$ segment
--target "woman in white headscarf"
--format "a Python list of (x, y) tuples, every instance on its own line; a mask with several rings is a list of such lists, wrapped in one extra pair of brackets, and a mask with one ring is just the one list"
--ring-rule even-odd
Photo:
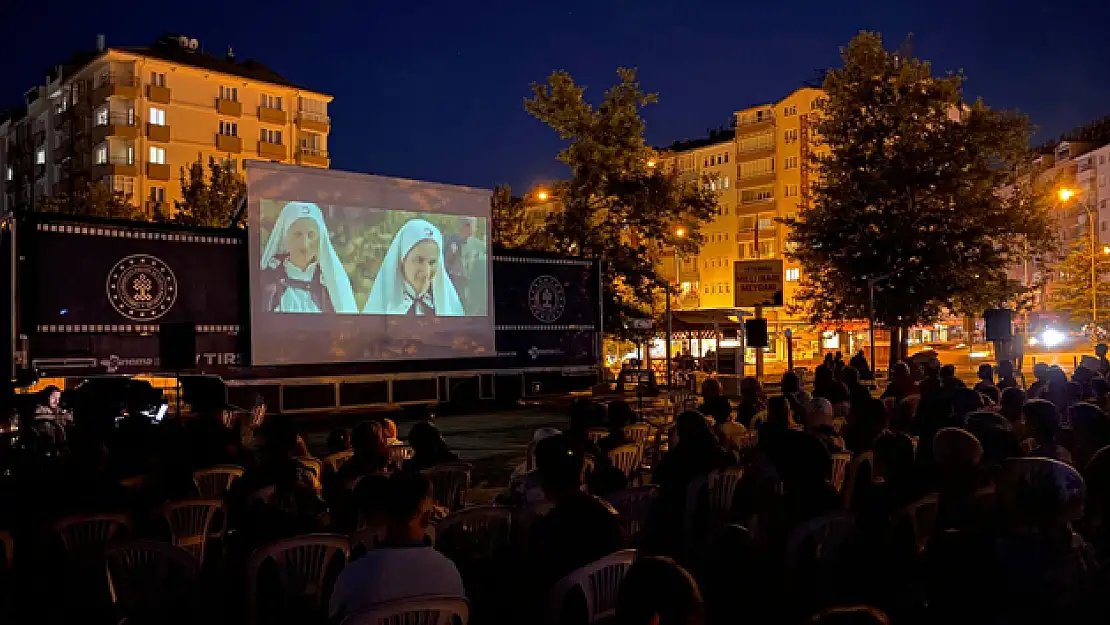
[(394, 237), (384, 258), (362, 313), (371, 314), (433, 316), (464, 316), (465, 312), (454, 285), (447, 275), (445, 268), (442, 234), (434, 225), (423, 219), (412, 219), (405, 224)]
[(297, 313), (339, 313), (354, 314), (358, 312), (350, 280), (330, 241), (330, 237), (320, 209), (315, 203), (291, 202), (285, 205), (270, 235), (260, 259), (263, 283), (266, 291), (266, 310), (272, 312)]

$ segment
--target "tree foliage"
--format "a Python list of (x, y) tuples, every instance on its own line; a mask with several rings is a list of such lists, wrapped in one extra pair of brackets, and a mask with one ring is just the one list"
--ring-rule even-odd
[[(817, 177), (811, 199), (796, 219), (784, 220), (791, 228), (792, 257), (802, 264), (803, 280), (799, 295), (814, 321), (868, 318), (868, 280), (883, 278), (876, 286), (875, 309), (877, 319), (893, 330), (935, 320), (943, 310), (955, 307), (959, 298), (978, 307), (988, 300), (1003, 301), (1016, 295), (1022, 286), (1006, 274), (1026, 254), (1041, 254), (1051, 246), (1053, 228), (1044, 206), (1021, 193), (999, 193), (1019, 180), (1019, 164), (1028, 161), (1029, 122), (1020, 114), (990, 109), (980, 101), (967, 105), (962, 96), (963, 75), (933, 76), (930, 64), (913, 57), (907, 46), (897, 52), (886, 51), (880, 35), (862, 32), (842, 50), (843, 66), (827, 72), (823, 87), (826, 94), (816, 121), (816, 132), (828, 148), (814, 155)], [(901, 351), (896, 343), (891, 354)]]
[[(1092, 291), (1091, 250), (1089, 238), (1085, 234), (1075, 242), (1066, 256), (1053, 266), (1055, 277), (1049, 303), (1052, 310), (1067, 313), (1073, 321), (1085, 324), (1092, 320)], [(1098, 316), (1097, 325), (1105, 327), (1110, 323), (1110, 255), (1103, 253), (1102, 247), (1096, 247), (1095, 252), (1095, 271), (1098, 301), (1097, 312)]]
[(42, 199), (39, 203), (37, 211), (77, 216), (85, 216), (133, 220), (145, 220), (146, 216), (137, 206), (133, 205), (131, 196), (115, 191), (102, 181), (92, 182), (72, 194), (63, 191)]
[(495, 185), (491, 201), (491, 226), (492, 244), (503, 247), (512, 248), (524, 246), (529, 238), (525, 223), (525, 206), (522, 198), (512, 196), (510, 185)]
[(199, 155), (198, 160), (190, 165), (188, 169), (181, 167), (181, 184), (182, 200), (175, 202), (176, 210), (172, 217), (172, 222), (192, 226), (228, 227), (246, 193), (246, 183), (229, 162), (225, 163), (210, 159), (206, 169)]
[[(702, 240), (699, 227), (716, 212), (716, 197), (707, 190), (704, 181), (688, 180), (648, 164), (653, 152), (645, 145), (642, 108), (657, 101), (657, 95), (643, 92), (632, 69), (620, 68), (617, 73), (621, 82), (606, 91), (598, 107), (585, 100), (585, 89), (563, 70), (552, 74), (545, 84), (532, 84), (532, 97), (525, 101), (525, 110), (555, 130), (567, 144), (557, 157), (571, 170), (571, 180), (556, 184), (551, 194), (563, 207), (550, 215), (547, 229), (530, 237), (530, 244), (562, 253), (601, 259), (603, 270), (605, 331), (619, 335), (626, 334), (627, 319), (652, 315), (652, 302), (665, 284), (653, 261), (664, 247), (676, 246), (685, 253), (695, 253)], [(680, 227), (684, 236), (675, 235)]]

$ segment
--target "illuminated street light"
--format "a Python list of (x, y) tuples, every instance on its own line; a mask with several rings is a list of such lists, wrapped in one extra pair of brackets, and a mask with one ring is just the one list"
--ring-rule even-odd
[(1075, 194), (1075, 190), (1068, 188), (1062, 188), (1058, 190), (1058, 196), (1061, 201), (1066, 202), (1071, 199)]
[(1105, 255), (1110, 255), (1110, 245), (1104, 245), (1102, 249), (1102, 253)]
[(649, 159), (646, 164), (648, 168), (653, 168), (657, 165), (654, 159)]
[(678, 227), (675, 231), (675, 233), (676, 237), (681, 238), (685, 237), (686, 232), (685, 228), (681, 227)]
[(542, 188), (538, 188), (536, 192), (536, 196), (538, 200), (542, 201), (546, 201), (548, 198), (548, 194), (546, 190)]

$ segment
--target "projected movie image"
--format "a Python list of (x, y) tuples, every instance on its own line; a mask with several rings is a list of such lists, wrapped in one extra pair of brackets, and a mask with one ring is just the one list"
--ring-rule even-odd
[[(255, 365), (345, 362), (494, 356), (494, 325), (491, 308), (488, 196), (474, 198), (475, 190), (463, 189), (456, 203), (450, 197), (407, 189), (391, 200), (379, 192), (373, 203), (400, 205), (404, 208), (353, 205), (352, 200), (371, 201), (364, 195), (352, 193), (329, 202), (265, 197), (256, 198), (251, 218), (252, 356)], [(432, 210), (409, 210), (410, 205)]]

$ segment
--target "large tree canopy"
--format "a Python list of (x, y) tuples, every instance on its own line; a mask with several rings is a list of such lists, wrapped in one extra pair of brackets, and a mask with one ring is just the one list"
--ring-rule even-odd
[(531, 97), (524, 102), (527, 111), (556, 131), (568, 144), (557, 157), (571, 169), (571, 180), (555, 185), (552, 193), (562, 208), (551, 215), (546, 231), (534, 234), (531, 244), (563, 253), (601, 259), (603, 268), (605, 332), (625, 335), (626, 320), (652, 314), (652, 302), (665, 284), (654, 262), (664, 247), (677, 247), (684, 253), (695, 254), (701, 242), (700, 226), (716, 212), (716, 198), (701, 181), (681, 179), (677, 174), (654, 166), (652, 153), (644, 141), (644, 123), (639, 110), (657, 100), (656, 95), (643, 92), (632, 69), (618, 69), (619, 83), (605, 92), (601, 104), (596, 107), (585, 100), (585, 91), (567, 72), (554, 72), (545, 84), (533, 84)]
[(144, 220), (148, 218), (139, 208), (132, 204), (132, 198), (125, 194), (117, 192), (101, 181), (89, 183), (72, 194), (61, 192), (41, 199), (37, 211), (78, 216), (85, 216), (135, 220)]
[(182, 200), (176, 203), (176, 210), (171, 218), (173, 222), (192, 226), (229, 227), (234, 216), (246, 192), (246, 184), (231, 165), (214, 160), (210, 160), (206, 169), (198, 155), (198, 160), (190, 165), (188, 169), (181, 167), (181, 182)]
[(1030, 127), (1024, 115), (987, 108), (982, 102), (966, 104), (962, 96), (963, 75), (933, 76), (930, 64), (913, 57), (906, 48), (895, 53), (885, 49), (880, 35), (862, 32), (842, 50), (843, 66), (827, 72), (823, 87), (827, 94), (815, 123), (818, 138), (826, 147), (814, 157), (818, 178), (810, 199), (796, 219), (784, 220), (791, 228), (792, 257), (802, 264), (803, 278), (799, 298), (815, 321), (868, 318), (868, 281), (876, 279), (875, 317), (892, 330), (892, 356), (900, 353), (899, 329), (935, 320), (945, 308), (953, 308), (961, 298), (979, 307), (989, 299), (1001, 304), (1019, 293), (1021, 282), (1009, 279), (1007, 271), (1025, 255), (1040, 254), (1052, 244), (1052, 226), (1044, 205), (1030, 200), (1028, 194), (1001, 192), (1017, 183), (1020, 163), (1027, 162)]
[[(1092, 263), (1090, 242), (1088, 236), (1083, 236), (1075, 241), (1068, 254), (1053, 266), (1053, 270), (1060, 278), (1054, 282), (1049, 303), (1052, 310), (1066, 313), (1075, 321), (1088, 324), (1092, 319), (1092, 313), (1096, 312), (1092, 307)], [(1110, 256), (1100, 246), (1095, 249), (1095, 283), (1097, 290), (1097, 325), (1104, 327), (1110, 324), (1110, 275)]]

